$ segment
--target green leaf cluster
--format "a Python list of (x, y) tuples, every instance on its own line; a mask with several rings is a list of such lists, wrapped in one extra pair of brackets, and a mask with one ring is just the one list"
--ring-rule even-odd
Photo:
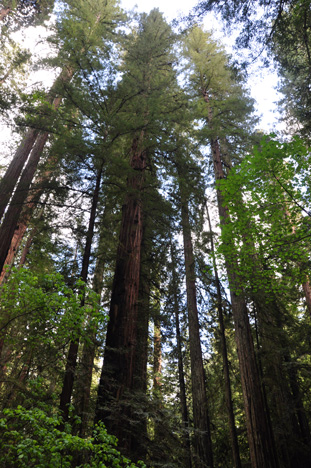
[(125, 468), (146, 467), (143, 463), (134, 464), (117, 450), (117, 442), (116, 438), (108, 434), (103, 424), (95, 426), (92, 437), (83, 439), (70, 433), (70, 428), (68, 424), (63, 432), (58, 429), (62, 419), (56, 414), (48, 414), (45, 410), (37, 408), (27, 409), (22, 406), (12, 409), (5, 409), (0, 420), (0, 432), (1, 436), (0, 447), (0, 466), (13, 466), (17, 468), (35, 467), (40, 468), (71, 468), (73, 460), (82, 460), (77, 466), (88, 468)]

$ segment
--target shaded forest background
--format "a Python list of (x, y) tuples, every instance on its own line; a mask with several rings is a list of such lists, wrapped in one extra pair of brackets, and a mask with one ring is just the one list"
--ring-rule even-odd
[[(168, 23), (158, 8), (143, 14), (123, 11), (115, 0), (21, 1), (0, 2), (0, 97), (1, 127), (11, 129), (9, 147), (3, 148), (0, 187), (0, 467), (63, 467), (306, 468), (311, 466), (311, 375), (310, 196), (311, 8), (308, 0), (201, 1), (184, 21)], [(279, 73), (281, 98), (280, 107), (286, 132), (280, 135), (262, 133), (246, 83), (249, 66), (258, 56), (265, 57), (261, 67), (273, 64)], [(214, 10), (226, 27), (239, 27), (237, 48), (244, 53), (229, 57), (221, 43), (199, 25), (206, 12)], [(40, 31), (45, 26), (48, 58), (36, 57), (16, 39), (16, 32)], [(28, 77), (40, 69), (55, 77), (48, 90), (40, 83), (28, 86)]]

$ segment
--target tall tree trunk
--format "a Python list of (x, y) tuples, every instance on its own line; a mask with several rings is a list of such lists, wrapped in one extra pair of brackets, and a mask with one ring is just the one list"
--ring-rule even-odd
[[(70, 344), (67, 358), (66, 367), (60, 399), (60, 404), (59, 406), (64, 422), (68, 421), (69, 415), (69, 407), (72, 395), (76, 369), (79, 346), (79, 336), (77, 338), (71, 341)], [(86, 240), (84, 251), (80, 276), (81, 280), (85, 283), (87, 282), (89, 265), (90, 261), (91, 249), (94, 233), (94, 229), (101, 182), (104, 160), (103, 160), (97, 174), (95, 187), (92, 199), (92, 203)], [(80, 305), (83, 307), (85, 300), (85, 288), (83, 291)]]
[[(97, 329), (93, 322), (92, 317), (89, 317), (87, 337), (88, 335), (88, 341), (84, 343), (81, 361), (81, 372), (79, 376), (79, 385), (77, 389), (77, 402), (75, 405), (76, 411), (81, 420), (79, 427), (79, 436), (84, 437), (86, 433), (90, 417), (90, 407), (91, 387), (93, 374), (94, 362), (98, 345), (97, 342)], [(103, 279), (105, 267), (105, 251), (106, 233), (104, 229), (100, 229), (100, 234), (97, 252), (97, 256), (94, 274), (93, 285), (93, 291), (99, 295), (99, 307), (100, 305), (100, 298), (103, 288)], [(105, 219), (106, 208), (100, 223), (103, 225)]]
[(139, 284), (138, 307), (137, 342), (133, 384), (133, 396), (137, 402), (138, 407), (134, 417), (135, 424), (131, 432), (132, 437), (131, 442), (131, 456), (133, 461), (142, 460), (146, 460), (147, 449), (150, 442), (147, 430), (147, 414), (148, 410), (147, 391), (147, 375), (149, 324), (150, 314), (150, 261), (150, 250), (146, 232), (146, 223), (144, 222), (142, 238), (140, 276)]
[[(0, 189), (1, 211), (3, 215), (15, 187), (15, 191), (0, 228), (0, 273), (2, 272), (15, 230), (19, 218), (24, 204), (27, 198), (30, 186), (34, 176), (49, 134), (48, 132), (44, 132), (38, 133), (37, 130), (30, 129), (27, 134), (26, 138), (21, 144), (13, 160), (1, 181)], [(64, 86), (64, 84), (70, 81), (74, 72), (73, 68), (68, 67), (63, 69), (51, 90), (49, 99), (52, 99), (52, 105), (55, 111), (59, 106), (63, 97), (59, 96), (53, 97), (53, 94), (57, 92), (59, 85)], [(18, 183), (18, 178), (22, 171), (22, 174)], [(22, 170), (27, 160), (27, 164), (23, 171)], [(31, 151), (28, 161), (27, 159), (30, 151)]]
[(33, 146), (39, 133), (39, 131), (35, 129), (29, 129), (24, 137), (17, 150), (15, 154), (13, 159), (7, 169), (0, 182), (0, 220), (1, 220), (7, 207), (19, 177), (26, 162)]
[(48, 133), (47, 132), (40, 135), (37, 139), (25, 168), (19, 181), (11, 201), (0, 229), (0, 271), (2, 272), (5, 262), (20, 215), (28, 195), (29, 189), (39, 162), (43, 149), (48, 137)]
[(180, 183), (181, 199), (181, 209), (184, 251), (186, 275), (187, 306), (188, 312), (191, 373), (193, 409), (193, 416), (195, 435), (195, 450), (194, 463), (196, 467), (201, 468), (213, 467), (213, 458), (210, 429), (204, 370), (200, 338), (196, 293), (195, 268), (188, 207), (188, 202), (183, 193), (183, 188)]
[[(265, 404), (262, 392), (260, 377), (256, 361), (253, 339), (251, 331), (246, 303), (243, 293), (243, 286), (240, 281), (238, 273), (239, 269), (234, 254), (234, 245), (230, 243), (232, 253), (230, 257), (227, 255), (225, 259), (230, 290), (232, 309), (235, 327), (235, 336), (239, 361), (247, 430), (250, 452), (251, 462), (253, 468), (274, 468), (278, 467), (278, 463), (273, 443), (273, 439), (267, 417)], [(211, 143), (214, 171), (216, 183), (224, 178), (219, 143), (217, 139), (212, 139)], [(229, 217), (227, 209), (224, 204), (220, 188), (218, 185), (217, 190), (218, 209), (219, 211), (221, 230), (229, 221)]]
[(158, 401), (162, 402), (162, 356), (161, 333), (161, 323), (159, 307), (159, 302), (153, 307), (156, 309), (153, 314), (154, 318), (154, 324), (153, 347), (153, 395)]
[[(48, 136), (48, 132), (41, 132), (37, 129), (31, 128), (27, 132), (19, 146), (6, 172), (0, 182), (0, 221), (3, 216), (17, 184), (20, 175), (25, 165), (29, 155), (36, 141), (37, 137), (40, 139), (40, 144), (38, 141), (36, 152), (38, 152), (38, 148), (41, 147), (41, 153), (37, 156), (38, 162)], [(59, 87), (64, 85), (70, 81), (74, 73), (74, 69), (71, 67), (65, 67), (55, 81), (47, 98), (51, 103), (54, 110), (57, 110), (62, 100), (62, 97), (56, 95)]]
[[(304, 408), (298, 381), (297, 375), (297, 371), (295, 365), (290, 364), (289, 369), (289, 373), (290, 385), (295, 405), (295, 409), (299, 425), (301, 437), (306, 445), (310, 447), (311, 442), (310, 429), (308, 419)], [(290, 363), (290, 359), (289, 356), (286, 356), (287, 363)], [(308, 466), (311, 466), (311, 460), (310, 462)]]
[(122, 209), (122, 218), (110, 307), (103, 367), (99, 385), (95, 418), (95, 422), (104, 421), (108, 431), (118, 437), (121, 447), (125, 453), (131, 453), (131, 435), (127, 430), (127, 422), (128, 416), (131, 412), (129, 402), (134, 380), (135, 359), (137, 340), (137, 323), (142, 239), (143, 226), (142, 213), (142, 191), (147, 158), (146, 151), (142, 148), (144, 135), (142, 131), (140, 137), (135, 137), (132, 145), (130, 163), (133, 173), (128, 177), (127, 184), (128, 189), (125, 202)]
[(311, 288), (309, 280), (303, 283), (302, 286), (304, 293), (306, 301), (307, 308), (310, 315), (311, 317)]
[[(40, 176), (39, 180), (36, 180), (33, 186), (32, 186), (25, 202), (25, 205), (21, 213), (13, 235), (9, 249), (5, 261), (5, 266), (12, 266), (15, 257), (18, 251), (31, 218), (36, 207), (39, 202), (40, 198), (44, 192), (44, 183), (50, 179), (51, 173), (51, 169), (49, 169), (44, 171)], [(4, 269), (3, 269), (0, 275), (0, 285), (6, 279), (8, 275)], [(46, 193), (45, 200), (42, 204), (44, 206), (46, 203), (50, 193)], [(51, 162), (54, 163), (53, 159)]]
[(237, 434), (235, 422), (234, 411), (232, 399), (229, 365), (225, 332), (225, 327), (223, 313), (221, 289), (216, 260), (213, 236), (211, 222), (208, 208), (206, 205), (207, 217), (209, 226), (211, 243), (211, 248), (213, 265), (217, 295), (217, 303), (220, 337), (221, 350), (223, 361), (223, 366), (225, 389), (225, 397), (228, 414), (232, 453), (234, 465), (235, 468), (241, 468), (241, 464)]
[[(49, 180), (51, 174), (51, 170), (46, 170), (35, 183), (31, 188), (27, 198), (25, 202), (25, 205), (21, 213), (13, 235), (9, 249), (5, 261), (5, 266), (12, 266), (14, 260), (24, 236), (31, 218), (36, 207), (39, 201), (41, 196), (44, 192), (44, 183)], [(8, 275), (5, 269), (3, 269), (0, 275), (0, 286), (5, 279), (6, 279)], [(46, 203), (50, 193), (47, 193), (45, 199), (42, 204), (44, 206)]]
[(178, 363), (178, 370), (179, 390), (181, 410), (183, 429), (183, 443), (185, 451), (184, 464), (185, 468), (192, 468), (190, 433), (190, 428), (186, 394), (186, 390), (182, 350), (182, 342), (180, 329), (179, 314), (178, 287), (177, 274), (174, 265), (176, 265), (176, 257), (172, 242), (172, 239), (170, 243), (172, 266), (172, 277), (173, 299), (173, 303), (175, 319)]

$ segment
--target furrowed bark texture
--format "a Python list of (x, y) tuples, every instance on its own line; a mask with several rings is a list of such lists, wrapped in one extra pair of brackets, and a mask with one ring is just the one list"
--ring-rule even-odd
[(147, 449), (150, 442), (147, 429), (147, 420), (148, 404), (146, 395), (147, 389), (147, 375), (148, 347), (150, 308), (150, 264), (148, 242), (146, 238), (146, 222), (144, 221), (141, 250), (141, 264), (139, 286), (138, 309), (137, 338), (136, 356), (134, 368), (133, 389), (133, 396), (138, 405), (138, 410), (135, 415), (135, 424), (131, 431), (132, 436), (131, 441), (131, 456), (133, 461), (142, 460), (146, 460)]
[(126, 199), (122, 209), (122, 217), (114, 280), (113, 283), (103, 367), (99, 385), (95, 421), (104, 421), (108, 431), (118, 437), (121, 447), (126, 454), (131, 452), (131, 434), (127, 432), (127, 416), (131, 414), (130, 405), (130, 394), (133, 388), (136, 346), (137, 342), (137, 323), (140, 271), (142, 235), (143, 227), (141, 193), (146, 165), (146, 151), (141, 149), (143, 135), (133, 140), (130, 163), (133, 172), (128, 178)]
[(196, 467), (203, 468), (213, 468), (213, 459), (209, 419), (205, 380), (200, 337), (196, 293), (194, 259), (188, 208), (187, 202), (182, 194), (182, 201), (181, 208), (184, 250), (186, 277), (187, 304), (189, 323), (189, 336), (190, 350), (191, 372), (193, 407), (193, 419), (195, 434), (195, 450), (194, 463)]
[[(43, 188), (39, 186), (39, 188), (32, 190), (26, 201), (26, 205), (23, 209), (14, 232), (4, 265), (10, 267), (9, 270), (3, 269), (0, 276), (0, 284), (6, 280), (9, 275), (9, 272), (12, 266), (17, 253), (18, 253), (20, 246), (25, 234), (34, 211), (38, 203), (43, 192)], [(25, 246), (22, 252), (19, 265), (24, 265), (31, 243), (32, 243), (30, 239), (34, 237), (38, 229), (33, 228), (28, 238)], [(38, 216), (40, 219), (44, 211), (44, 207), (49, 195), (48, 193), (42, 203)]]

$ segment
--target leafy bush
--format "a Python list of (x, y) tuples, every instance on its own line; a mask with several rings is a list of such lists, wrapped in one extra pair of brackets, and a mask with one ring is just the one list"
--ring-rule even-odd
[(66, 426), (64, 432), (58, 429), (61, 422), (60, 417), (56, 415), (48, 416), (46, 412), (38, 408), (26, 409), (19, 405), (16, 409), (5, 409), (0, 420), (0, 467), (5, 468), (29, 468), (33, 467), (40, 468), (69, 468), (74, 466), (88, 468), (134, 468), (139, 467), (144, 468), (144, 464), (140, 462), (136, 465), (120, 454), (117, 448), (117, 441), (115, 437), (108, 434), (103, 424), (96, 425), (91, 438), (83, 439), (70, 433), (70, 425)]

